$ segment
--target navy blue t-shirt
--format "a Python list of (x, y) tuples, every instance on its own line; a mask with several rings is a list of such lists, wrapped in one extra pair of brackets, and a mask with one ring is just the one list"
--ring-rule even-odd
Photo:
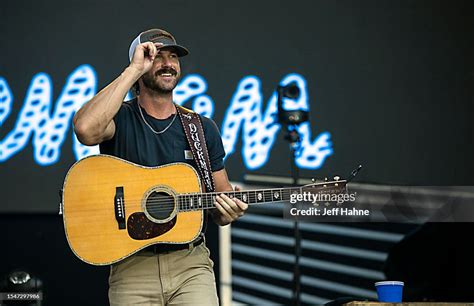
[[(111, 139), (100, 144), (100, 153), (112, 155), (145, 166), (157, 166), (177, 162), (182, 162), (190, 164), (197, 169), (188, 144), (180, 118), (177, 117), (167, 131), (161, 134), (156, 134), (144, 123), (139, 111), (137, 99), (124, 102), (114, 119), (116, 128), (114, 136)], [(223, 160), (225, 153), (221, 137), (218, 129), (214, 121), (201, 115), (212, 171), (217, 171), (224, 168)], [(175, 116), (173, 115), (166, 119), (160, 120), (148, 115), (143, 107), (142, 110), (145, 120), (152, 126), (155, 131), (161, 131), (167, 127)]]

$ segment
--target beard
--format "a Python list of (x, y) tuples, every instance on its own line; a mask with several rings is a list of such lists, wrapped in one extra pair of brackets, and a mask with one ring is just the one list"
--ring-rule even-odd
[[(178, 81), (179, 81), (180, 75), (176, 70), (172, 69), (161, 69), (154, 73), (148, 72), (142, 76), (142, 80), (145, 87), (151, 90), (161, 94), (167, 94), (172, 92), (177, 85)], [(172, 81), (166, 81), (162, 79), (159, 75), (163, 73), (170, 73), (174, 77)]]

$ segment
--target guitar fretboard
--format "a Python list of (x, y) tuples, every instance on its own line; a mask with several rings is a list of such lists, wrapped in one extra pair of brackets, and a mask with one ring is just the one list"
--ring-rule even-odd
[(215, 208), (215, 203), (217, 195), (224, 194), (231, 198), (236, 198), (250, 205), (267, 203), (272, 202), (289, 201), (292, 193), (301, 193), (302, 189), (301, 187), (296, 187), (290, 188), (269, 189), (245, 191), (225, 192), (202, 193), (182, 194), (178, 196), (179, 211), (189, 211)]

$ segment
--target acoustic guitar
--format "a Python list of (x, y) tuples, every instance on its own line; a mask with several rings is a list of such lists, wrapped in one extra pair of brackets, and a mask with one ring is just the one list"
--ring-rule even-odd
[(75, 163), (67, 173), (64, 183), (62, 195), (62, 209), (65, 231), (68, 243), (75, 255), (86, 263), (97, 265), (108, 265), (122, 260), (148, 246), (161, 243), (172, 244), (188, 243), (197, 238), (202, 229), (204, 217), (203, 210), (215, 208), (215, 196), (222, 193), (232, 198), (237, 198), (249, 204), (289, 201), (291, 194), (309, 192), (313, 194), (324, 192), (339, 192), (345, 188), (346, 180), (310, 184), (301, 187), (255, 190), (250, 191), (202, 193), (200, 178), (196, 170), (190, 165), (183, 163), (176, 163), (155, 167), (145, 167), (109, 155), (95, 155), (83, 159)]

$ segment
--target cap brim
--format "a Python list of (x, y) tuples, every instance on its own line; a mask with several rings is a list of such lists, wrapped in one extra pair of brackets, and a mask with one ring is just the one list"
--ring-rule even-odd
[(179, 57), (182, 57), (188, 55), (189, 53), (188, 49), (180, 45), (174, 44), (166, 44), (157, 48), (160, 49), (165, 49), (169, 48), (170, 49), (174, 49), (176, 53)]

